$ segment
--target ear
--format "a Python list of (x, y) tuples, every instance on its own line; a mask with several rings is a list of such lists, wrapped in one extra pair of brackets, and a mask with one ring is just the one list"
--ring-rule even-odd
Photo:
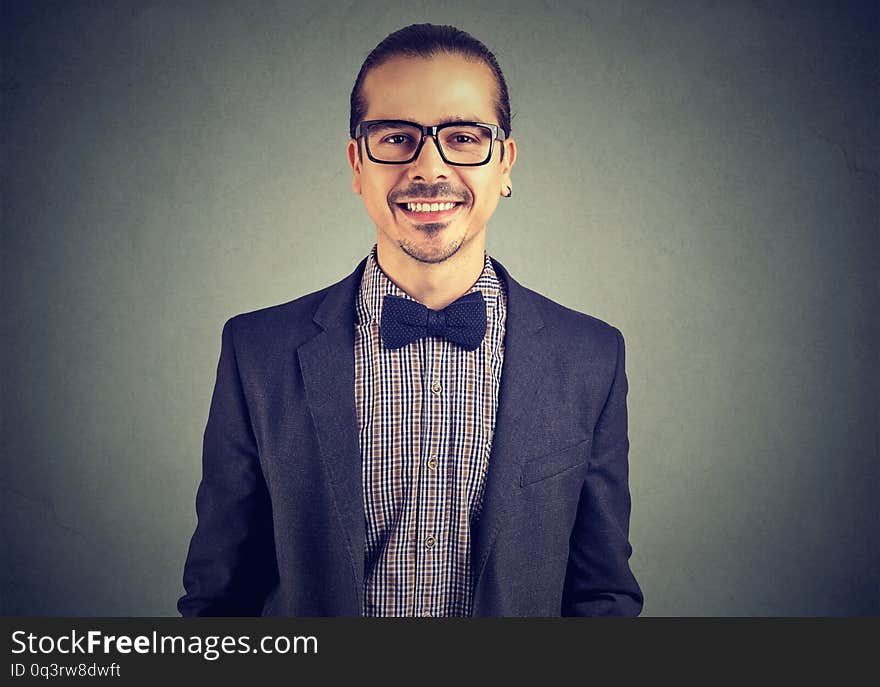
[(517, 151), (515, 140), (512, 138), (508, 138), (501, 142), (504, 147), (504, 153), (503, 158), (500, 163), (501, 167), (501, 175), (499, 191), (500, 195), (505, 195), (505, 191), (508, 187), (512, 187), (510, 172), (516, 161)]
[(361, 181), (362, 161), (360, 156), (359, 143), (356, 139), (350, 139), (347, 148), (347, 154), (348, 160), (353, 172), (352, 185), (352, 189), (355, 194), (361, 195)]

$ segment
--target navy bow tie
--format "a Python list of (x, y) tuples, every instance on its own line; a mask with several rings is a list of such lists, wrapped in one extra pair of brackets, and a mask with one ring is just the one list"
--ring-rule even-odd
[(485, 336), (487, 325), (486, 305), (482, 293), (477, 291), (466, 294), (441, 310), (432, 310), (417, 301), (389, 294), (384, 296), (380, 328), (380, 334), (386, 347), (390, 349), (396, 349), (427, 336), (434, 336), (444, 338), (469, 351), (477, 349)]

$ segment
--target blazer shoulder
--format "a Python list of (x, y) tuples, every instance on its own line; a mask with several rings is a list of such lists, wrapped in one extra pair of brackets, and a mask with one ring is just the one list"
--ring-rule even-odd
[(237, 348), (269, 350), (276, 346), (291, 347), (295, 348), (316, 335), (322, 329), (315, 321), (315, 314), (333, 290), (338, 291), (350, 277), (333, 284), (286, 302), (234, 315), (228, 319), (224, 325), (224, 333), (228, 330)]
[(624, 345), (623, 335), (618, 328), (594, 316), (567, 307), (524, 285), (514, 278), (502, 263), (493, 258), (494, 265), (506, 286), (508, 301), (508, 315), (518, 327), (525, 323), (527, 327), (542, 326), (553, 335), (546, 339), (552, 347), (554, 353), (565, 359), (575, 356), (580, 359), (584, 356), (594, 359), (605, 359), (616, 360)]
[(623, 341), (623, 334), (617, 327), (603, 320), (589, 314), (581, 312), (561, 304), (533, 290), (523, 287), (528, 292), (540, 313), (545, 325), (554, 329), (565, 340), (573, 339), (600, 345), (604, 348), (609, 346), (615, 351), (619, 340)]
[(274, 331), (311, 322), (316, 310), (331, 287), (328, 286), (318, 290), (283, 303), (237, 314), (229, 318), (226, 323), (237, 334), (242, 334)]

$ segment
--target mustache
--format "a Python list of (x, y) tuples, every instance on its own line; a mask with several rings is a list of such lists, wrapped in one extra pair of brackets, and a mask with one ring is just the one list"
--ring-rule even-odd
[(441, 198), (447, 199), (454, 198), (461, 200), (463, 202), (469, 202), (471, 198), (470, 193), (465, 189), (456, 188), (453, 184), (446, 182), (441, 182), (436, 184), (414, 183), (403, 189), (393, 191), (389, 196), (390, 202), (400, 202), (410, 198), (422, 198), (426, 199)]

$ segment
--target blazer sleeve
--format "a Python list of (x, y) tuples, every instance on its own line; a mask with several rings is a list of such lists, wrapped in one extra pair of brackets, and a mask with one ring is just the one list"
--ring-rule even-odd
[(191, 541), (184, 569), (183, 582), (186, 592), (176, 605), (183, 616), (248, 616), (261, 615), (263, 604), (277, 569), (274, 552), (270, 502), (259, 459), (258, 451), (237, 363), (233, 334), (234, 317), (224, 325), (216, 380), (203, 442), (202, 475), (196, 498), (197, 525)]
[(562, 616), (638, 616), (644, 603), (642, 593), (628, 563), (632, 551), (628, 538), (631, 502), (628, 483), (627, 382), (625, 371), (625, 346), (622, 334), (615, 328), (617, 346), (616, 369), (607, 399), (594, 428), (591, 460), (582, 489), (575, 523), (570, 540), (569, 558), (562, 602)]

